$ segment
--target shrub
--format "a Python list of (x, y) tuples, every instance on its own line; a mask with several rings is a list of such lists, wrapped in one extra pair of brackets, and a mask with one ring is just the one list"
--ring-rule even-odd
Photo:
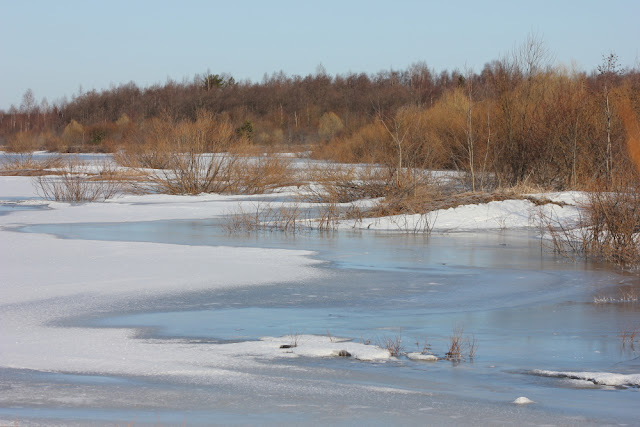
[(603, 259), (622, 266), (636, 266), (640, 264), (640, 186), (634, 185), (620, 188), (612, 192), (596, 191), (590, 193), (588, 202), (584, 208), (586, 212), (587, 230), (584, 250), (589, 256)]
[(37, 190), (42, 197), (48, 200), (67, 202), (89, 202), (99, 200), (105, 200), (114, 196), (120, 191), (120, 185), (112, 179), (113, 173), (107, 164), (103, 165), (102, 170), (97, 174), (93, 173), (86, 167), (71, 160), (59, 175), (53, 176), (49, 175), (45, 176), (38, 176), (35, 180)]
[(475, 337), (463, 336), (464, 330), (461, 326), (455, 326), (452, 334), (450, 337), (450, 344), (448, 352), (446, 354), (446, 359), (456, 362), (464, 361), (467, 357), (470, 361), (474, 359), (478, 345)]
[(390, 337), (384, 336), (378, 339), (377, 346), (386, 349), (392, 357), (397, 357), (404, 353), (404, 347), (402, 343), (402, 338), (399, 334), (394, 337)]

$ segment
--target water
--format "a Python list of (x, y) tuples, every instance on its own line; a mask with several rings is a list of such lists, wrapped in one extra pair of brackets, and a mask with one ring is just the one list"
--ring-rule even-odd
[[(23, 210), (32, 210), (47, 209), (46, 205), (27, 205), (19, 203), (17, 204), (18, 200), (12, 201), (8, 199), (4, 199), (4, 200), (0, 202), (0, 215), (7, 215), (13, 212)], [(21, 198), (20, 201), (24, 200), (24, 198)]]
[[(230, 236), (223, 231), (218, 220), (100, 224), (43, 225), (24, 227), (19, 231), (55, 234), (62, 238), (159, 242), (179, 244), (268, 247), (315, 250), (332, 279), (159, 298), (142, 305), (126, 307), (110, 315), (69, 317), (62, 326), (129, 327), (137, 329), (140, 337), (192, 342), (220, 343), (256, 340), (263, 336), (282, 336), (294, 332), (345, 337), (374, 343), (388, 337), (400, 337), (406, 351), (420, 351), (426, 339), (435, 355), (445, 355), (453, 328), (459, 327), (479, 344), (474, 361), (425, 363), (401, 358), (383, 364), (341, 359), (305, 358), (269, 361), (269, 368), (238, 368), (240, 374), (261, 375), (265, 381), (255, 385), (237, 384), (212, 386), (184, 384), (165, 378), (119, 378), (12, 371), (0, 372), (5, 384), (20, 388), (20, 396), (32, 392), (40, 396), (22, 403), (5, 400), (0, 415), (83, 424), (120, 420), (142, 424), (222, 424), (253, 423), (412, 424), (570, 424), (635, 423), (640, 415), (639, 390), (596, 386), (589, 383), (530, 375), (533, 369), (635, 373), (640, 371), (637, 349), (621, 345), (619, 331), (639, 322), (639, 304), (593, 304), (593, 296), (602, 293), (615, 295), (619, 287), (640, 287), (636, 276), (619, 274), (606, 266), (572, 262), (554, 257), (531, 235), (524, 232), (434, 235), (430, 236), (359, 232), (282, 234), (270, 233)], [(509, 402), (522, 395), (539, 403), (517, 408)], [(370, 386), (371, 393), (355, 394), (355, 386)], [(38, 389), (56, 389), (55, 399)]]

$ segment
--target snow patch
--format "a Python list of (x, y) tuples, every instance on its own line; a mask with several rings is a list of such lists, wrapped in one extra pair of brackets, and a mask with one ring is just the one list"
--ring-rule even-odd
[(531, 404), (535, 403), (535, 402), (526, 397), (519, 397), (512, 402), (513, 403), (519, 405), (524, 405)]
[(588, 381), (598, 385), (620, 387), (640, 387), (640, 374), (622, 374), (598, 372), (580, 372), (537, 370), (533, 370), (530, 374), (539, 376), (557, 378), (579, 380)]
[(407, 358), (414, 360), (424, 361), (435, 362), (438, 360), (437, 356), (429, 354), (425, 354), (416, 352), (411, 352), (406, 354)]

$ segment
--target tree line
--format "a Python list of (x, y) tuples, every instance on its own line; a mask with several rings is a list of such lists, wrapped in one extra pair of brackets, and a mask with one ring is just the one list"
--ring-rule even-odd
[(312, 148), (315, 157), (339, 161), (380, 163), (399, 173), (405, 169), (443, 168), (464, 171), (473, 189), (529, 182), (559, 189), (583, 187), (595, 182), (610, 184), (618, 172), (630, 169), (640, 114), (640, 69), (622, 69), (615, 54), (606, 55), (597, 69), (589, 72), (549, 66), (545, 49), (537, 40), (531, 40), (504, 58), (487, 63), (479, 72), (457, 70), (436, 72), (423, 63), (416, 63), (403, 70), (389, 70), (372, 74), (358, 73), (330, 76), (321, 68), (306, 76), (290, 76), (282, 72), (266, 75), (261, 82), (237, 81), (230, 75), (205, 73), (181, 83), (172, 81), (143, 88), (133, 83), (76, 94), (72, 99), (49, 103), (44, 99), (38, 102), (31, 90), (25, 91), (22, 104), (0, 112), (0, 141), (8, 150), (19, 151), (42, 149), (65, 152), (94, 151), (112, 152), (130, 149), (154, 149), (153, 135), (159, 124), (195, 123), (203, 112), (214, 116), (223, 128), (232, 130), (224, 135), (232, 143), (270, 146), (305, 145)]

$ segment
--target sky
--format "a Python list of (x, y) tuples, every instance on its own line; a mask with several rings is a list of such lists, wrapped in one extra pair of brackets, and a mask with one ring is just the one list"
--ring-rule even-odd
[(622, 67), (640, 67), (640, 1), (636, 0), (552, 0), (523, 1), (511, 0), (457, 1), (369, 0), (280, 1), (248, 0), (221, 1), (189, 0), (172, 1), (166, 0), (0, 0), (0, 109), (8, 110), (11, 105), (20, 106), (25, 91), (30, 88), (38, 101), (46, 97), (49, 103), (93, 89), (100, 90), (132, 81), (142, 87), (164, 83), (169, 79), (180, 82), (206, 72), (231, 74), (236, 80), (262, 81), (263, 76), (282, 70), (289, 75), (313, 75), (321, 64), (330, 75), (405, 69), (415, 62), (424, 62), (437, 72), (456, 69), (480, 71), (485, 63), (502, 58), (533, 34), (543, 41), (555, 64), (571, 66), (589, 72), (596, 69), (604, 55), (615, 52)]

